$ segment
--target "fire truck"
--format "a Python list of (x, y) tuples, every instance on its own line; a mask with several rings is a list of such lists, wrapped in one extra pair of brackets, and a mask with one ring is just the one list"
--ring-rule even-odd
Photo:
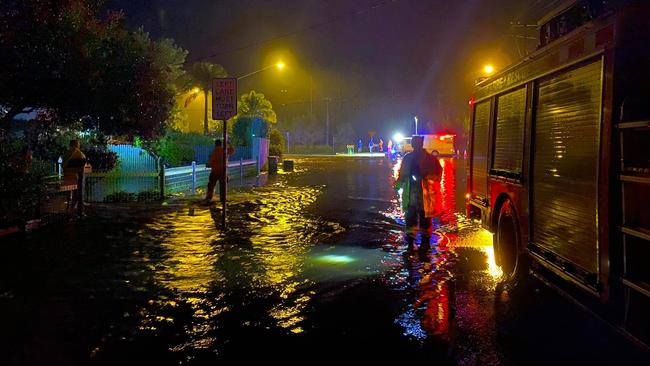
[(467, 213), (494, 234), (495, 256), (504, 273), (506, 283), (515, 283), (524, 276), (533, 275), (604, 319), (616, 325), (621, 332), (642, 344), (650, 344), (650, 77), (650, 1), (624, 1), (580, 0), (566, 2), (539, 22), (540, 42), (537, 50), (515, 64), (478, 83), (471, 102), (470, 160), (468, 170)]

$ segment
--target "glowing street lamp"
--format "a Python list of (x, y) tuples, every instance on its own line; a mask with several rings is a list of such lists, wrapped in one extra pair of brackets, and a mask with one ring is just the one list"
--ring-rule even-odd
[(494, 66), (489, 64), (487, 65), (485, 65), (483, 69), (483, 72), (488, 75), (492, 74), (495, 70)]

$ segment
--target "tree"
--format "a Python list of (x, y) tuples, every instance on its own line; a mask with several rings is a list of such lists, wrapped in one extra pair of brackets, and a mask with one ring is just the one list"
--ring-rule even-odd
[(272, 123), (273, 124), (277, 122), (277, 118), (276, 114), (273, 110), (272, 104), (262, 93), (258, 93), (253, 90), (247, 94), (243, 94), (240, 98), (240, 101), (238, 105), (238, 116), (244, 116), (254, 118), (259, 118), (268, 123)]
[(228, 124), (232, 123), (232, 142), (237, 145), (242, 146), (250, 146), (252, 136), (261, 137), (266, 137), (269, 129), (269, 123), (277, 123), (277, 114), (273, 111), (271, 102), (265, 98), (263, 94), (253, 91), (242, 95), (238, 104), (238, 114)]
[(0, 3), (0, 101), (4, 110), (0, 115), (0, 128), (8, 128), (10, 121), (18, 114), (29, 108), (38, 108), (56, 116), (57, 123), (63, 125), (82, 123), (85, 128), (93, 128), (109, 134), (122, 134), (152, 137), (162, 133), (173, 105), (175, 92), (173, 82), (182, 71), (181, 67), (187, 52), (177, 47), (171, 40), (153, 41), (143, 30), (127, 31), (122, 26), (123, 12), (111, 12), (105, 17), (100, 17), (101, 2), (80, 0), (5, 0)]
[(355, 144), (357, 138), (357, 134), (354, 130), (351, 124), (346, 122), (347, 123), (342, 123), (335, 127), (335, 131), (333, 136), (335, 144)]
[[(187, 76), (185, 88), (189, 90), (196, 87), (203, 91), (204, 97), (204, 134), (208, 135), (209, 131), (208, 116), (208, 99), (212, 86), (212, 79), (226, 77), (227, 73), (222, 65), (206, 62), (198, 62), (190, 65), (187, 71)], [(192, 93), (186, 101), (186, 105), (194, 99), (199, 93)]]
[(231, 121), (229, 121), (229, 125), (232, 126), (230, 131), (231, 135), (231, 142), (237, 146), (251, 146), (253, 137), (267, 137), (268, 133), (268, 125), (263, 119), (256, 117), (242, 116), (238, 116)]

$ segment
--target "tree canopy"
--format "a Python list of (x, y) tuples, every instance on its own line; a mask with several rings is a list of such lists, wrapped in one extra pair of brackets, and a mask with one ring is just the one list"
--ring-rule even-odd
[(0, 3), (0, 104), (3, 110), (0, 114), (0, 128), (5, 128), (14, 117), (28, 108), (44, 109), (55, 115), (60, 124), (83, 123), (84, 127), (96, 129), (108, 134), (122, 134), (152, 137), (161, 134), (174, 104), (175, 89), (174, 82), (183, 72), (181, 68), (187, 53), (169, 40), (153, 41), (143, 30), (127, 31), (123, 26), (123, 13), (109, 11), (104, 17), (100, 17), (101, 2), (85, 0), (5, 0)]
[(265, 98), (264, 94), (256, 92), (253, 90), (248, 93), (241, 96), (238, 105), (238, 116), (243, 116), (253, 118), (259, 118), (268, 123), (277, 123), (277, 118), (276, 114), (273, 109), (272, 104), (269, 100)]
[(208, 62), (198, 62), (190, 64), (187, 70), (188, 82), (187, 88), (197, 87), (203, 90), (211, 91), (213, 79), (227, 77), (228, 74), (222, 65)]
[[(189, 90), (193, 88), (198, 88), (203, 91), (204, 97), (204, 134), (208, 136), (209, 130), (208, 107), (208, 99), (212, 86), (213, 79), (218, 78), (227, 77), (227, 72), (221, 65), (208, 62), (197, 62), (192, 64), (188, 67), (186, 76), (183, 79), (183, 87), (185, 90)], [(185, 102), (186, 105), (197, 97), (199, 93), (192, 93)]]

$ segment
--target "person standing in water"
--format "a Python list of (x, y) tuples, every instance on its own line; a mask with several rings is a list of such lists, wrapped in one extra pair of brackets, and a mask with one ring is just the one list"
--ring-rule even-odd
[[(219, 190), (220, 196), (222, 203), (225, 193), (225, 182), (228, 174), (224, 175), (224, 165), (227, 165), (227, 157), (225, 163), (223, 157), (223, 145), (221, 140), (217, 139), (215, 142), (215, 147), (210, 157), (207, 165), (211, 168), (207, 189), (206, 197), (206, 201), (209, 202), (212, 200), (216, 184), (219, 182)], [(227, 152), (227, 156), (234, 154), (234, 148), (228, 143)]]
[(431, 218), (440, 214), (441, 206), (439, 188), (439, 182), (442, 172), (442, 168), (438, 159), (423, 148), (423, 136), (414, 136), (412, 140), (413, 151), (409, 153), (403, 158), (395, 188), (402, 191), (402, 207), (405, 214), (405, 224), (408, 238), (412, 240), (415, 232), (419, 228), (424, 234), (431, 235)]

